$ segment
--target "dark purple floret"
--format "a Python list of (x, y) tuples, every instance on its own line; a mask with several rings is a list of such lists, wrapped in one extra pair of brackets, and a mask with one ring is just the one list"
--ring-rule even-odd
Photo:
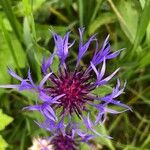
[(90, 82), (93, 82), (89, 80), (91, 76), (89, 75), (84, 75), (84, 74), (83, 70), (77, 71), (77, 70), (73, 72), (68, 72), (66, 68), (59, 76), (52, 74), (49, 79), (53, 84), (53, 86), (49, 87), (45, 87), (47, 94), (53, 97), (63, 94), (65, 94), (62, 98), (58, 100), (59, 104), (53, 104), (58, 108), (62, 107), (63, 111), (62, 113), (68, 114), (68, 113), (72, 114), (74, 111), (79, 117), (82, 113), (82, 109), (83, 111), (85, 108), (84, 104), (88, 101), (92, 101), (94, 99), (91, 99), (88, 95), (88, 94), (92, 89), (93, 91), (93, 84)]
[(52, 146), (53, 144), (54, 150), (77, 150), (78, 148), (79, 143), (74, 139), (73, 139), (67, 135), (63, 136), (65, 135), (59, 134), (61, 135), (58, 135), (52, 138), (51, 141)]

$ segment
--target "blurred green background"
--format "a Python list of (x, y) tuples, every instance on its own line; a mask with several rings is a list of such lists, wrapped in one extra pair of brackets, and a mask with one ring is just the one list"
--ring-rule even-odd
[[(100, 45), (109, 33), (110, 35), (111, 49), (114, 51), (122, 48), (126, 48), (118, 58), (108, 61), (107, 68), (107, 73), (114, 71), (117, 67), (121, 67), (121, 69), (117, 76), (123, 81), (127, 80), (127, 85), (125, 90), (125, 94), (120, 97), (120, 101), (131, 106), (134, 112), (128, 112), (118, 115), (108, 115), (108, 119), (103, 127), (100, 127), (100, 132), (113, 136), (112, 140), (104, 138), (98, 138), (90, 143), (97, 149), (112, 150), (118, 149), (123, 150), (150, 150), (150, 144), (150, 83), (150, 12), (150, 0), (0, 0), (0, 84), (18, 83), (8, 75), (7, 70), (8, 66), (12, 68), (20, 75), (26, 78), (28, 67), (30, 66), (33, 78), (37, 83), (41, 78), (41, 61), (44, 56), (49, 56), (53, 51), (54, 47), (54, 43), (51, 35), (49, 29), (53, 30), (58, 33), (63, 35), (66, 31), (71, 30), (71, 38), (77, 41), (79, 40), (78, 33), (78, 27), (85, 27), (85, 40), (96, 32)], [(32, 121), (36, 119), (40, 121), (41, 117), (37, 113), (21, 111), (23, 107), (34, 103), (37, 99), (35, 95), (27, 92), (20, 93), (14, 90), (8, 90), (0, 89), (0, 150), (6, 149), (24, 150), (31, 145), (32, 137), (47, 135), (50, 135), (43, 130), (38, 128), (36, 124)], [(86, 65), (89, 63), (89, 58), (92, 58), (93, 50), (92, 49), (88, 51), (85, 59), (82, 63)], [(75, 62), (77, 54), (77, 49), (70, 51), (70, 56)], [(83, 143), (81, 146), (81, 150), (89, 150)], [(55, 58), (54, 68), (57, 69), (58, 60)], [(114, 85), (115, 81), (110, 84)], [(103, 92), (105, 93), (105, 88)]]

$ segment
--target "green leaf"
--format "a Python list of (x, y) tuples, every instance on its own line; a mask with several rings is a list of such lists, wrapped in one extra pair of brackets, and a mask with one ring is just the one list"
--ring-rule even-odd
[(21, 29), (21, 25), (20, 24), (16, 18), (14, 14), (11, 6), (11, 2), (8, 0), (1, 0), (1, 3), (0, 4), (1, 4), (4, 11), (13, 29), (19, 41), (22, 41)]
[(150, 39), (150, 23), (149, 23), (147, 28), (146, 35), (146, 40), (148, 45), (150, 45), (150, 41), (149, 43)]
[(24, 33), (23, 31), (24, 42), (28, 50), (28, 47), (31, 47), (32, 39), (31, 34), (30, 25), (28, 19), (28, 17), (24, 17), (23, 25), (23, 29)]
[(5, 150), (8, 145), (1, 135), (0, 136), (0, 150)]
[(125, 34), (128, 38), (131, 43), (133, 43), (136, 35), (138, 25), (139, 15), (141, 11), (140, 6), (140, 4), (135, 0), (119, 0), (111, 1), (113, 0), (108, 0), (119, 21), (122, 29)]
[(136, 36), (134, 43), (134, 46), (133, 48), (135, 51), (141, 42), (145, 34), (145, 32), (148, 26), (150, 19), (150, 12), (149, 14), (150, 6), (150, 1), (146, 1), (145, 4), (144, 8), (140, 17), (138, 26)]
[(59, 58), (58, 57), (54, 57), (52, 67), (52, 69), (54, 73), (58, 71), (59, 65)]
[(140, 3), (142, 8), (144, 8), (145, 2), (145, 0), (139, 0)]
[(109, 147), (110, 150), (115, 150), (115, 146), (114, 148), (112, 141), (108, 136), (107, 138), (108, 134), (107, 130), (103, 124), (100, 124), (100, 125), (96, 127), (98, 132), (103, 135), (105, 136), (97, 137), (96, 140), (97, 142), (103, 145), (107, 145), (105, 146)]
[(148, 54), (144, 56), (141, 60), (139, 64), (140, 64), (139, 67), (142, 68), (149, 65), (150, 63), (150, 53), (148, 53)]
[[(27, 51), (27, 57), (30, 68), (35, 80), (35, 81), (39, 79), (39, 75), (40, 69), (39, 65), (36, 65), (39, 63), (35, 60), (39, 60), (35, 58), (37, 54), (37, 44), (35, 40), (34, 38), (33, 40), (33, 36), (35, 38), (36, 35), (35, 35), (33, 27), (33, 20), (32, 16), (25, 16), (24, 19), (23, 25), (23, 29), (24, 41), (27, 48), (26, 53)], [(32, 25), (32, 29), (31, 27)]]
[(91, 23), (89, 27), (88, 33), (91, 35), (92, 34), (99, 28), (103, 25), (115, 22), (116, 21), (116, 17), (115, 14), (108, 12), (106, 13), (102, 13), (104, 14), (98, 15), (100, 16), (96, 18), (96, 20)]
[(32, 7), (33, 11), (35, 11), (41, 7), (41, 5), (47, 0), (35, 0), (30, 2), (33, 4), (31, 4), (33, 8)]
[(84, 12), (83, 5), (83, 0), (78, 0), (78, 3), (79, 7), (78, 5), (79, 9), (79, 21), (81, 28), (83, 26), (83, 22), (84, 14), (83, 16)]
[(147, 136), (149, 137), (147, 137), (142, 145), (143, 148), (147, 146), (146, 145), (148, 146), (150, 142), (150, 135)]
[(90, 150), (90, 147), (85, 143), (81, 143), (80, 146), (81, 149), (84, 150)]
[(99, 0), (96, 2), (96, 6), (90, 20), (91, 23), (96, 17), (96, 16), (99, 12), (99, 10), (102, 4), (103, 0)]
[(4, 36), (6, 40), (8, 46), (10, 50), (11, 54), (13, 58), (13, 62), (14, 61), (16, 66), (18, 69), (18, 71), (20, 71), (19, 68), (20, 68), (19, 63), (17, 59), (17, 56), (16, 56), (14, 48), (12, 42), (11, 38), (6, 29), (3, 23), (3, 20), (1, 23), (3, 32), (4, 34)]
[[(0, 82), (1, 84), (8, 83), (9, 83), (11, 78), (7, 71), (7, 66), (9, 66), (13, 68), (14, 70), (17, 67), (12, 55), (12, 53), (8, 44), (9, 40), (8, 42), (7, 40), (3, 33), (5, 31), (1, 32), (0, 33), (0, 37), (1, 35), (0, 42), (0, 58), (1, 62), (0, 67)], [(10, 40), (11, 38), (11, 41), (15, 55), (20, 67), (22, 68), (26, 66), (25, 65), (26, 59), (25, 54), (20, 45), (18, 41), (13, 33), (13, 32), (8, 34)]]
[(13, 118), (3, 113), (1, 109), (0, 110), (0, 130), (2, 130), (9, 124), (13, 121)]
[(93, 90), (92, 93), (97, 95), (98, 96), (103, 96), (108, 94), (111, 93), (112, 89), (113, 88), (107, 85), (105, 85), (100, 87), (99, 87)]

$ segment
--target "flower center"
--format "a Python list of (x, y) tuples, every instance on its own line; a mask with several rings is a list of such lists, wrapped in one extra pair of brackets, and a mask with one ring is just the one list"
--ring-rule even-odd
[(66, 135), (67, 136), (59, 135), (55, 137), (54, 137), (51, 142), (52, 143), (55, 150), (76, 150), (78, 146), (78, 144), (72, 139)]
[(66, 98), (67, 98), (70, 103), (76, 102), (75, 100), (79, 99), (82, 93), (82, 91), (84, 87), (80, 84), (80, 80), (76, 79), (73, 78), (71, 74), (69, 77), (62, 80), (62, 83), (60, 83), (59, 91), (60, 93), (64, 93)]
[(64, 74), (63, 72), (58, 78), (56, 75), (51, 76), (50, 79), (54, 84), (53, 83), (53, 87), (49, 88), (48, 92), (49, 92), (50, 95), (55, 97), (56, 96), (63, 94), (65, 94), (65, 96), (64, 96), (58, 100), (61, 103), (56, 105), (59, 107), (62, 106), (64, 111), (71, 114), (72, 112), (76, 112), (78, 116), (80, 113), (81, 115), (81, 111), (79, 111), (84, 109), (84, 105), (89, 98), (88, 97), (87, 95), (90, 91), (91, 84), (89, 81), (89, 75), (87, 75), (85, 76), (83, 71), (77, 71), (69, 73), (66, 70)]

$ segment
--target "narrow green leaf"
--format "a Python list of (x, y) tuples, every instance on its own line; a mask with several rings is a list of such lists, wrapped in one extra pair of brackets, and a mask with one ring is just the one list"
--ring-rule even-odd
[(115, 14), (108, 12), (107, 13), (103, 13), (92, 22), (89, 27), (88, 32), (90, 35), (92, 34), (99, 28), (103, 25), (115, 22), (117, 18), (116, 18)]
[(83, 4), (83, 0), (78, 0), (79, 10), (79, 17), (80, 27), (83, 27), (83, 23), (84, 25), (83, 20), (84, 15), (83, 12), (84, 14)]
[(25, 142), (26, 132), (26, 128), (24, 128), (22, 134), (20, 147), (20, 150), (24, 150), (25, 148)]
[(98, 0), (95, 8), (92, 16), (90, 20), (90, 22), (94, 21), (94, 19), (95, 19), (97, 14), (98, 14), (100, 8), (103, 1), (104, 0)]
[(149, 53), (143, 57), (139, 63), (139, 67), (142, 68), (148, 66), (150, 63), (150, 53)]
[(14, 48), (12, 43), (11, 38), (8, 33), (7, 30), (6, 30), (4, 25), (2, 21), (1, 20), (1, 24), (4, 34), (7, 44), (8, 45), (10, 50), (15, 63), (19, 73), (21, 74), (20, 70), (18, 69), (20, 68), (19, 63), (16, 56)]
[(1, 3), (0, 4), (1, 4), (6, 15), (15, 33), (19, 41), (22, 41), (21, 28), (21, 26), (15, 16), (12, 10), (12, 9), (11, 5), (10, 0), (1, 0)]
[(147, 0), (139, 0), (140, 3), (142, 8), (144, 8), (145, 2)]
[(137, 48), (140, 44), (145, 34), (145, 32), (150, 21), (150, 11), (149, 13), (150, 7), (150, 1), (148, 0), (145, 2), (144, 8), (140, 17), (137, 29), (136, 37), (134, 43), (133, 50), (136, 50)]
[(58, 18), (66, 23), (69, 23), (69, 21), (67, 17), (55, 9), (51, 7), (50, 9), (49, 7), (50, 12), (56, 15)]
[(145, 147), (150, 145), (149, 142), (150, 144), (150, 136), (149, 134), (142, 145), (142, 148), (146, 148)]
[(40, 73), (40, 68), (35, 58), (37, 54), (37, 49), (38, 49), (36, 41), (36, 37), (35, 28), (34, 22), (32, 14), (32, 11), (29, 9), (27, 9), (31, 7), (30, 6), (25, 0), (24, 4), (25, 3), (24, 9), (26, 10), (25, 12), (26, 16), (24, 17), (23, 28), (24, 42), (27, 49), (26, 48), (27, 56), (27, 57), (31, 71), (35, 81), (38, 80), (40, 76), (39, 71)]
[(113, 146), (112, 139), (110, 139), (106, 136), (109, 136), (107, 131), (104, 125), (102, 124), (100, 124), (100, 125), (96, 127), (98, 132), (103, 135), (105, 136), (97, 137), (96, 140), (97, 142), (103, 145), (105, 145), (111, 150), (115, 150), (115, 147)]
[(118, 0), (112, 1), (114, 0), (108, 0), (109, 3), (116, 15), (120, 23), (122, 29), (125, 34), (128, 38), (131, 43), (133, 43), (135, 38), (136, 33), (138, 24), (139, 14), (140, 10), (138, 5), (136, 4), (139, 4), (134, 1), (136, 0), (131, 1), (131, 0), (122, 1), (124, 0)]

